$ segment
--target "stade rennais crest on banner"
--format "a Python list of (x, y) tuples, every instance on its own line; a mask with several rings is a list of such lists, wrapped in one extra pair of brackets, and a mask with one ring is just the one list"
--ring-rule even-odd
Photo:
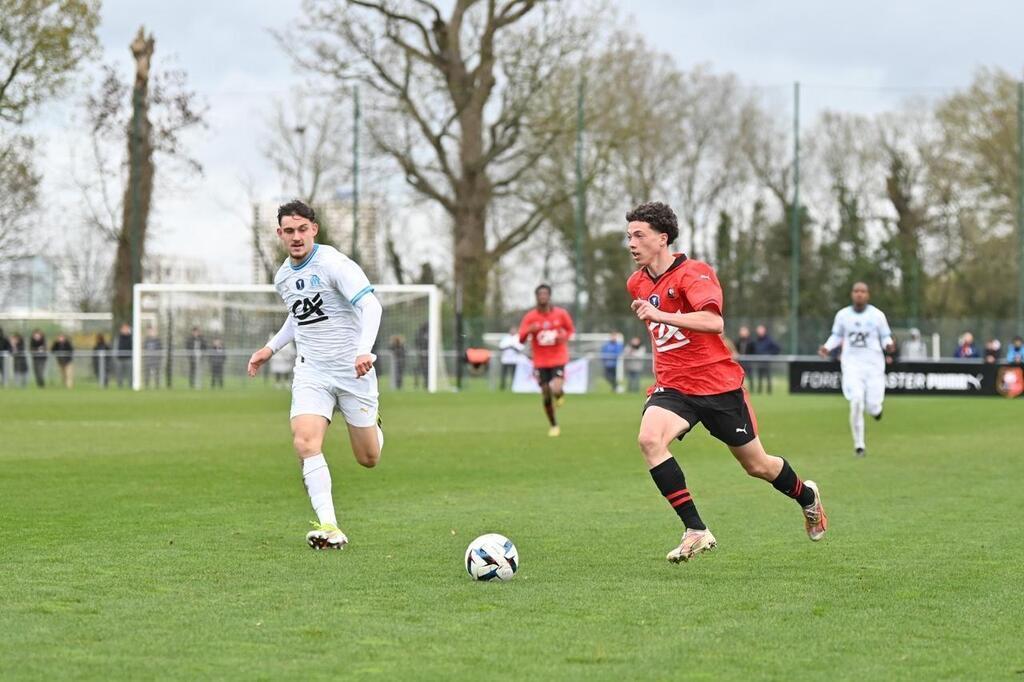
[(1008, 398), (1014, 398), (1024, 393), (1024, 368), (1009, 366), (999, 368), (996, 379), (996, 389), (1002, 395)]

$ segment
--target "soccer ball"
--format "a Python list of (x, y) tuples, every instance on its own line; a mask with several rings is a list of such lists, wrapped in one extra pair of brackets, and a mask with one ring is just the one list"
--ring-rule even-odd
[(504, 581), (511, 580), (518, 570), (519, 564), (518, 552), (512, 541), (500, 534), (490, 533), (481, 536), (472, 541), (466, 550), (465, 559), (466, 570), (473, 579), (483, 581), (489, 581), (493, 580)]

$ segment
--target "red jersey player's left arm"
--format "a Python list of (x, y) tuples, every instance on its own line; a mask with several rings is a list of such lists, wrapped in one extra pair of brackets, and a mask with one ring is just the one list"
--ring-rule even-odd
[(713, 306), (703, 310), (687, 313), (667, 313), (656, 308), (647, 301), (641, 300), (634, 300), (631, 306), (640, 320), (662, 323), (686, 330), (719, 334), (724, 332), (724, 322), (722, 317)]
[(562, 323), (564, 336), (559, 340), (568, 342), (575, 333), (575, 329), (573, 321), (568, 311), (562, 309)]
[(692, 331), (720, 334), (724, 332), (724, 322), (722, 317), (723, 297), (720, 285), (713, 269), (705, 263), (693, 262), (682, 275), (680, 283), (682, 292), (686, 297), (694, 311), (689, 313), (670, 313), (659, 310), (647, 301), (635, 300), (631, 306), (640, 320), (653, 321)]

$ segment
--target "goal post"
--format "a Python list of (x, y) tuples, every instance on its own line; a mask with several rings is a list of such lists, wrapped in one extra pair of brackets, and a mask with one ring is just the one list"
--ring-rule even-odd
[[(191, 373), (199, 370), (200, 364), (183, 346), (192, 327), (199, 327), (205, 335), (215, 331), (228, 347), (232, 362), (228, 365), (237, 371), (241, 358), (260, 348), (285, 320), (287, 312), (274, 286), (269, 284), (141, 284), (133, 286), (133, 307), (132, 386), (140, 391), (148, 382), (150, 370), (170, 380), (174, 361), (189, 363)], [(395, 337), (416, 357), (416, 379), (423, 375), (426, 390), (433, 393), (439, 389), (443, 372), (441, 361), (441, 291), (437, 286), (425, 284), (408, 285), (380, 284), (373, 288), (384, 310), (376, 347), (392, 363), (388, 370), (405, 370), (395, 362), (404, 363), (405, 350), (400, 360), (391, 351), (390, 340)], [(145, 351), (147, 333), (161, 346), (162, 360)], [(143, 328), (143, 322), (149, 322), (152, 331)]]

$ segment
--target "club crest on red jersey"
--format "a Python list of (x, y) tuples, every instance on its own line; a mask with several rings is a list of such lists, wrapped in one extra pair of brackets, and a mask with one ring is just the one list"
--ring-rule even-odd
[(660, 296), (657, 294), (651, 294), (648, 299), (648, 300), (654, 307), (659, 308), (660, 306)]
[(669, 299), (675, 299), (676, 297), (676, 293), (675, 289), (670, 287), (667, 292), (667, 295)]

